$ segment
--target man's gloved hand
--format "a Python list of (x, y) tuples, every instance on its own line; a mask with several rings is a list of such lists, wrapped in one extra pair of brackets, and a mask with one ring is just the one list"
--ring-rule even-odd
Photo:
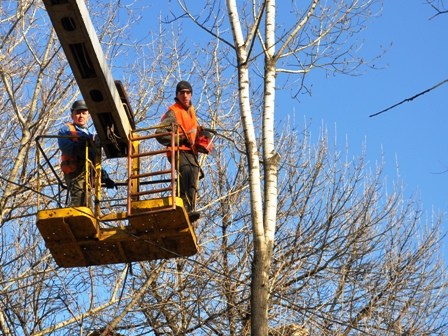
[(102, 168), (101, 175), (101, 182), (105, 184), (107, 189), (117, 189), (117, 185), (116, 184), (109, 176), (107, 172), (103, 169)]

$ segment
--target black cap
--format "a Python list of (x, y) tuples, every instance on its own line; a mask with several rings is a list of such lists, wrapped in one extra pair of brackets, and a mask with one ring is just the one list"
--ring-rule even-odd
[(190, 92), (193, 93), (193, 91), (192, 87), (189, 82), (185, 81), (181, 81), (177, 84), (176, 89), (176, 94), (181, 91), (186, 90), (192, 91)]
[(71, 108), (71, 111), (82, 110), (88, 110), (88, 108), (84, 100), (78, 100), (74, 102)]

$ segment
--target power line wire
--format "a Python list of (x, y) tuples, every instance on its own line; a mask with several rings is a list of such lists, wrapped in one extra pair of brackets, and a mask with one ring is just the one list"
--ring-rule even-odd
[(369, 115), (369, 117), (373, 117), (383, 113), (396, 107), (406, 102), (407, 102), (411, 101), (420, 96), (427, 93), (448, 82), (448, 79), (446, 79), (441, 82), (428, 89), (425, 90), (409, 98), (407, 98), (403, 100), (398, 103), (391, 106), (379, 112)]

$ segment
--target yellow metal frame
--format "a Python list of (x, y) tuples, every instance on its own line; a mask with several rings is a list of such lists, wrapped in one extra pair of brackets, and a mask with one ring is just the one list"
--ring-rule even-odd
[(37, 226), (57, 264), (62, 267), (79, 267), (97, 265), (112, 264), (190, 256), (198, 253), (197, 239), (193, 228), (183, 207), (182, 199), (176, 198), (176, 211), (165, 211), (166, 208), (171, 206), (171, 197), (133, 202), (134, 217), (128, 218), (129, 226), (120, 228), (116, 227), (103, 228), (99, 227), (99, 221), (88, 207), (64, 208), (38, 211)]
[[(86, 161), (86, 199), (92, 200), (88, 193), (94, 188), (95, 203), (93, 207), (84, 206), (39, 210), (37, 216), (37, 226), (57, 264), (62, 267), (78, 267), (132, 262), (190, 256), (198, 252), (197, 238), (181, 198), (174, 194), (179, 189), (172, 185), (179, 182), (174, 176), (175, 172), (175, 155), (174, 146), (171, 147), (172, 154), (171, 170), (162, 172), (170, 175), (171, 187), (171, 196), (146, 199), (140, 199), (139, 185), (144, 178), (158, 173), (141, 173), (140, 159), (141, 155), (166, 155), (168, 149), (145, 153), (139, 153), (139, 146), (141, 141), (152, 139), (153, 135), (140, 137), (132, 138), (128, 161), (128, 169), (129, 177), (134, 176), (134, 179), (128, 178), (128, 192), (127, 211), (102, 215), (100, 206), (101, 194), (101, 170), (100, 153), (96, 155), (96, 162)], [(95, 178), (94, 186), (90, 184), (92, 170)], [(127, 225), (119, 226), (115, 223), (127, 221)], [(172, 144), (174, 144), (175, 132), (172, 131)], [(88, 158), (88, 148), (86, 148), (86, 158)]]

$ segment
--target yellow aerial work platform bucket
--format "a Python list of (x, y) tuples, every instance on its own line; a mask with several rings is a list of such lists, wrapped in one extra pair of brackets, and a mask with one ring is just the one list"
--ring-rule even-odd
[[(85, 190), (89, 190), (87, 206), (66, 207), (60, 201), (56, 204), (49, 202), (42, 202), (46, 208), (37, 212), (37, 226), (57, 264), (62, 267), (79, 267), (97, 265), (102, 265), (191, 256), (198, 252), (197, 238), (182, 199), (178, 195), (175, 154), (174, 149), (174, 139), (178, 137), (179, 130), (167, 132), (171, 137), (172, 144), (170, 148), (142, 151), (139, 146), (143, 141), (152, 140), (157, 136), (152, 128), (135, 131), (131, 136), (128, 151), (128, 171), (126, 205), (121, 204), (117, 207), (107, 207), (108, 213), (104, 214), (100, 202), (105, 200), (100, 194), (101, 184), (100, 174), (95, 173), (101, 170), (99, 163), (86, 160), (86, 177), (92, 171), (94, 183), (88, 185), (91, 178), (85, 178), (86, 182)], [(39, 167), (52, 171), (59, 181), (58, 187), (63, 184), (49, 158), (40, 145), (39, 139), (57, 139), (56, 135), (37, 138), (38, 150), (43, 156), (42, 163), (38, 157)], [(153, 162), (157, 162), (157, 156), (162, 156), (163, 161), (169, 151), (171, 160), (168, 168), (155, 163), (156, 170), (150, 170)], [(42, 188), (54, 185), (50, 174), (44, 173), (41, 179), (48, 178), (42, 184)], [(50, 194), (60, 194), (51, 189)], [(91, 190), (95, 190), (94, 196), (91, 195)], [(58, 208), (49, 208), (55, 204)], [(142, 135), (136, 133), (146, 132)]]
[[(196, 235), (183, 205), (182, 199), (176, 197), (176, 206), (174, 210), (165, 210), (172, 207), (172, 197), (132, 202), (133, 215), (127, 218), (129, 225), (121, 228), (99, 228), (99, 221), (88, 207), (63, 208), (38, 211), (37, 226), (57, 264), (62, 267), (76, 267), (122, 263), (190, 256), (196, 254), (198, 250)], [(114, 217), (125, 219), (126, 214), (119, 214)], [(104, 220), (112, 220), (108, 215)]]

